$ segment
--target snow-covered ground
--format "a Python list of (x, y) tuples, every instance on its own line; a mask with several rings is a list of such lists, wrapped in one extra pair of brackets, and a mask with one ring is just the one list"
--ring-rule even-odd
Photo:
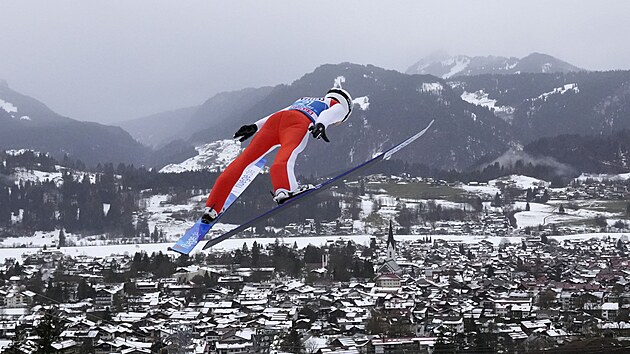
[(17, 184), (28, 181), (37, 183), (42, 182), (54, 182), (59, 187), (62, 183), (62, 173), (58, 171), (56, 172), (47, 172), (35, 170), (31, 170), (23, 168), (15, 168), (13, 175), (15, 179), (15, 183)]
[[(36, 183), (54, 182), (57, 186), (61, 186), (63, 183), (63, 177), (62, 179), (63, 172), (67, 170), (65, 167), (57, 165), (54, 172), (49, 172), (24, 168), (20, 167), (14, 169), (11, 176), (16, 184), (18, 184), (29, 181)], [(71, 170), (74, 181), (81, 181), (86, 176), (89, 180), (91, 184), (96, 183), (97, 174), (92, 172), (84, 172)], [(12, 153), (18, 154), (22, 153), (26, 150), (22, 151), (15, 151)]]
[(467, 68), (470, 63), (470, 59), (467, 57), (459, 56), (457, 57), (448, 59), (441, 62), (444, 66), (452, 65), (450, 71), (442, 76), (442, 78), (446, 79), (451, 77), (461, 72)]
[[(104, 257), (117, 254), (133, 254), (137, 252), (146, 252), (150, 254), (154, 252), (168, 253), (167, 249), (172, 243), (157, 243), (155, 244), (118, 245), (75, 247), (64, 247), (60, 249), (64, 254), (73, 256), (84, 255), (98, 257)], [(521, 236), (498, 237), (441, 235), (395, 235), (396, 240), (402, 242), (418, 240), (424, 240), (428, 236), (433, 240), (445, 240), (453, 242), (472, 243), (477, 243), (485, 240), (492, 243), (496, 246), (502, 243), (519, 243), (523, 240)], [(351, 240), (358, 244), (368, 246), (373, 235), (344, 235), (342, 236), (318, 236), (281, 238), (280, 241), (291, 246), (296, 242), (299, 249), (310, 245), (321, 246), (337, 240), (347, 241)], [(245, 242), (250, 249), (255, 241), (260, 245), (268, 245), (276, 242), (275, 238), (244, 238), (240, 239), (228, 239), (210, 250), (229, 250), (240, 249)], [(614, 239), (622, 237), (630, 237), (630, 233), (590, 233), (550, 237), (559, 241), (570, 240), (580, 240), (610, 237)], [(9, 258), (21, 259), (23, 253), (36, 253), (40, 248), (0, 248), (0, 263)], [(192, 253), (202, 252), (200, 244)]]
[(500, 188), (490, 185), (462, 185), (457, 187), (458, 188), (470, 193), (487, 195), (488, 196), (493, 196), (500, 192)]
[[(167, 253), (167, 248), (173, 245), (170, 243), (151, 243), (149, 244), (130, 244), (98, 246), (72, 247), (63, 247), (59, 249), (65, 254), (74, 256), (83, 255), (102, 257), (115, 254), (132, 254), (143, 251), (148, 253), (159, 252)], [(292, 245), (296, 242), (299, 248), (303, 248), (310, 244), (321, 246), (325, 244), (330, 240), (331, 242), (340, 239), (347, 241), (352, 240), (359, 244), (369, 245), (370, 235), (345, 235), (343, 236), (294, 237), (281, 239), (281, 241)], [(254, 241), (261, 245), (271, 244), (275, 242), (276, 238), (243, 238), (241, 239), (229, 239), (220, 243), (220, 244), (212, 249), (221, 250), (231, 250), (241, 248), (244, 242), (251, 248)], [(31, 248), (0, 248), (0, 262), (2, 262), (7, 258), (14, 258), (21, 259), (22, 253), (33, 253), (42, 248), (33, 247)], [(202, 244), (200, 244), (192, 253), (201, 252)]]
[[(540, 225), (557, 224), (578, 221), (588, 221), (594, 219), (597, 215), (602, 216), (608, 219), (612, 217), (620, 216), (614, 213), (604, 212), (584, 208), (585, 205), (576, 210), (571, 209), (566, 205), (566, 201), (550, 201), (549, 203), (543, 204), (530, 202), (530, 211), (524, 211), (526, 206), (526, 202), (515, 202), (515, 209), (524, 210), (514, 214), (517, 221), (518, 228), (533, 227)], [(559, 211), (560, 204), (564, 204), (565, 213), (560, 215)]]
[(0, 109), (2, 109), (6, 112), (10, 114), (13, 113), (17, 113), (18, 110), (16, 106), (15, 106), (10, 102), (5, 101), (1, 99), (0, 100)]
[(183, 204), (175, 205), (168, 203), (169, 195), (154, 195), (144, 200), (146, 208), (141, 217), (147, 218), (149, 229), (152, 233), (155, 228), (161, 229), (165, 236), (169, 240), (174, 240), (189, 227), (194, 223), (189, 220), (184, 220), (173, 215), (174, 213), (191, 212), (196, 210), (200, 211), (201, 206), (203, 205), (202, 196), (199, 196), (189, 199), (188, 204)]
[(362, 97), (358, 97), (352, 100), (353, 105), (358, 105), (361, 110), (365, 111), (369, 109), (369, 97), (367, 96), (360, 96)]
[(11, 117), (11, 118), (23, 120), (32, 120), (29, 116), (16, 114), (18, 113), (18, 108), (10, 102), (5, 101), (1, 99), (0, 100), (0, 109), (1, 109), (8, 113)]
[(509, 185), (509, 186), (524, 190), (525, 189), (540, 187), (548, 187), (550, 184), (550, 182), (531, 177), (520, 175), (510, 175), (508, 176), (500, 177), (489, 182), (490, 185), (494, 185), (496, 186), (500, 184)]
[(440, 95), (444, 88), (441, 83), (437, 82), (432, 82), (434, 83), (422, 83), (422, 87), (417, 90), (422, 93), (428, 93), (436, 95)]
[(579, 181), (584, 182), (588, 180), (592, 180), (601, 182), (606, 181), (624, 181), (630, 179), (630, 173), (620, 174), (594, 174), (584, 173), (575, 179), (575, 180)]
[[(60, 230), (54, 230), (52, 231), (37, 231), (30, 235), (25, 235), (18, 237), (7, 238), (0, 241), (0, 247), (41, 247), (45, 246), (50, 247), (55, 247), (58, 243)], [(67, 242), (80, 246), (98, 246), (102, 245), (106, 242), (100, 239), (102, 235), (84, 236), (64, 232), (65, 237)]]
[[(535, 227), (539, 225), (563, 223), (582, 219), (582, 218), (572, 213), (560, 214), (558, 212), (558, 206), (535, 203), (530, 203), (530, 211), (524, 211), (518, 212), (514, 215), (517, 221), (518, 228)], [(526, 203), (522, 202), (516, 203), (516, 208), (524, 210)]]
[(509, 115), (513, 114), (515, 110), (514, 107), (508, 106), (501, 106), (497, 105), (497, 100), (489, 98), (489, 94), (484, 92), (483, 89), (475, 92), (468, 92), (464, 91), (461, 96), (463, 100), (472, 104), (488, 108), (492, 110), (496, 113), (503, 113), (503, 116)]
[(501, 186), (507, 187), (507, 186), (523, 190), (531, 188), (535, 188), (539, 186), (547, 187), (551, 184), (549, 182), (531, 177), (520, 175), (510, 175), (491, 180), (485, 185), (463, 185), (456, 187), (469, 192), (483, 194), (494, 196), (497, 193), (501, 193)]
[(546, 101), (547, 98), (552, 95), (559, 94), (564, 94), (567, 92), (572, 91), (575, 93), (579, 93), (579, 89), (577, 83), (573, 83), (569, 84), (566, 84), (561, 87), (556, 88), (549, 92), (544, 93), (535, 98), (534, 100), (541, 100)]
[(212, 170), (222, 170), (241, 153), (241, 144), (238, 140), (227, 139), (221, 140), (200, 146), (196, 147), (198, 155), (190, 158), (178, 164), (170, 164), (164, 167), (159, 171), (162, 173), (179, 173), (187, 171)]

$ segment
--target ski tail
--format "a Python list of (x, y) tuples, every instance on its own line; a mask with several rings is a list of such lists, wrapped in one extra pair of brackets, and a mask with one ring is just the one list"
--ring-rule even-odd
[(282, 204), (252, 219), (222, 235), (211, 239), (204, 245), (203, 250), (211, 247), (223, 241), (263, 220), (268, 218), (280, 212), (285, 208), (298, 203), (303, 199), (323, 191), (331, 187), (343, 179), (357, 174), (366, 168), (384, 160), (389, 160), (391, 156), (416, 140), (426, 133), (434, 123), (433, 119), (426, 128), (400, 143), (385, 151), (378, 154), (371, 159), (340, 174), (294, 197), (289, 199)]

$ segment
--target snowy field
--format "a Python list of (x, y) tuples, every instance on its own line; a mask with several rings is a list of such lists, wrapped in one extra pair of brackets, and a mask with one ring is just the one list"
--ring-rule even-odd
[(462, 100), (472, 104), (480, 106), (485, 107), (493, 111), (498, 113), (513, 114), (516, 108), (509, 106), (503, 106), (497, 105), (497, 100), (489, 98), (489, 94), (484, 92), (483, 89), (475, 92), (468, 92), (464, 91), (461, 96)]
[[(172, 243), (157, 243), (154, 244), (118, 245), (74, 247), (66, 247), (59, 249), (65, 254), (71, 256), (83, 255), (97, 257), (104, 257), (117, 254), (127, 254), (131, 255), (143, 251), (148, 253), (159, 252), (175, 254), (166, 250)], [(445, 240), (470, 244), (480, 242), (484, 240), (492, 243), (496, 246), (506, 242), (518, 244), (523, 238), (519, 236), (509, 237), (494, 237), (450, 235), (396, 235), (395, 238), (400, 242), (405, 242), (417, 240), (423, 240), (428, 236), (435, 240)], [(373, 235), (344, 235), (342, 236), (328, 236), (294, 237), (281, 238), (280, 241), (291, 246), (296, 242), (299, 249), (310, 245), (321, 246), (337, 240), (347, 241), (351, 240), (358, 244), (368, 246)], [(245, 242), (251, 250), (254, 240), (263, 246), (276, 242), (275, 238), (244, 238), (240, 239), (228, 239), (210, 250), (232, 250), (241, 248)], [(610, 237), (614, 239), (622, 237), (626, 238), (630, 237), (630, 233), (588, 233), (582, 234), (549, 237), (561, 242), (565, 240), (581, 240)], [(0, 248), (0, 262), (4, 262), (8, 258), (21, 259), (22, 254), (38, 252), (39, 248)], [(202, 244), (200, 244), (193, 253), (201, 252)]]
[[(524, 211), (526, 206), (526, 202), (515, 202), (515, 209), (524, 210), (514, 214), (517, 221), (518, 228), (533, 227), (540, 225), (559, 224), (580, 221), (588, 221), (593, 219), (597, 216), (602, 216), (609, 220), (609, 224), (613, 224), (616, 219), (611, 219), (621, 215), (618, 214), (587, 209), (593, 205), (598, 201), (591, 201), (578, 203), (580, 209), (574, 210), (566, 207), (566, 201), (557, 201), (553, 200), (546, 204), (543, 204), (530, 202), (530, 211)], [(565, 214), (559, 214), (559, 208), (561, 204), (565, 204)]]
[(523, 190), (540, 186), (549, 187), (550, 183), (549, 182), (531, 177), (520, 175), (510, 175), (491, 180), (485, 185), (463, 185), (456, 188), (458, 188), (471, 193), (483, 194), (493, 196), (497, 193), (501, 193), (501, 186), (516, 188)]
[[(15, 180), (15, 184), (23, 183), (28, 181), (37, 183), (54, 182), (58, 187), (63, 184), (62, 171), (67, 170), (64, 166), (55, 165), (56, 172), (48, 172), (23, 168), (15, 168), (12, 175)], [(90, 183), (96, 183), (96, 173), (76, 171), (72, 171), (73, 179), (76, 181), (81, 181), (85, 175), (89, 179)]]
[(606, 181), (624, 181), (630, 179), (630, 173), (620, 174), (592, 174), (584, 173), (575, 179), (578, 181), (584, 182), (588, 180), (593, 180), (601, 182)]

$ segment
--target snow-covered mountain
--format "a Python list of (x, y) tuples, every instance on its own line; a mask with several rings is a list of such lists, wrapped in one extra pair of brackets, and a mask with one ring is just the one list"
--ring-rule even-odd
[(630, 129), (630, 71), (611, 71), (609, 72), (576, 72), (549, 74), (490, 75), (470, 76), (459, 76), (449, 80), (449, 85), (460, 94), (461, 99), (473, 105), (486, 108), (509, 124), (513, 135), (523, 145), (542, 138), (554, 137), (564, 134), (597, 135), (609, 135), (624, 129)]
[[(324, 144), (311, 140), (297, 164), (299, 173), (315, 175), (339, 171), (363, 161), (374, 153), (405, 139), (412, 132), (422, 129), (429, 119), (437, 120), (431, 132), (401, 153), (400, 158), (410, 163), (422, 163), (432, 167), (446, 169), (466, 169), (484, 158), (486, 163), (499, 157), (510, 148), (522, 146), (541, 138), (569, 134), (605, 134), (629, 128), (630, 92), (630, 72), (577, 72), (546, 74), (524, 74), (457, 76), (445, 81), (429, 75), (408, 75), (376, 67), (344, 63), (336, 65), (324, 65), (288, 85), (280, 85), (260, 95), (251, 90), (244, 95), (256, 99), (239, 101), (242, 105), (238, 113), (224, 115), (220, 122), (196, 133), (191, 140), (207, 143), (222, 140), (230, 136), (241, 124), (250, 124), (257, 119), (291, 103), (297, 97), (323, 92), (339, 77), (345, 78), (344, 86), (354, 95), (367, 98), (370, 103), (368, 110), (355, 109), (347, 123), (329, 128), (332, 144)], [(213, 100), (204, 105), (207, 112), (218, 111), (214, 105), (226, 100)], [(536, 161), (543, 161), (542, 156), (536, 155)]]
[(546, 73), (580, 71), (581, 69), (568, 63), (548, 55), (539, 53), (534, 53), (522, 58), (494, 56), (478, 56), (472, 57), (464, 55), (449, 56), (444, 54), (437, 54), (426, 57), (422, 59), (407, 69), (406, 74), (428, 74), (447, 79), (457, 76), (468, 76), (484, 74), (508, 74), (531, 73)]
[(53, 111), (44, 104), (33, 98), (24, 95), (10, 89), (6, 82), (0, 82), (0, 150), (11, 149), (30, 149), (50, 153), (59, 157), (67, 154), (74, 159), (79, 159), (89, 164), (96, 164), (100, 162), (116, 162), (139, 163), (147, 157), (148, 149), (136, 141), (126, 132), (120, 128), (96, 123), (79, 121), (62, 116)]
[[(39, 102), (10, 90), (7, 85), (0, 85), (0, 149), (15, 149), (28, 148), (52, 153), (57, 156), (67, 153), (89, 164), (101, 162), (132, 162), (158, 168), (192, 158), (182, 169), (189, 169), (193, 166), (215, 167), (201, 151), (208, 151), (203, 145), (229, 139), (241, 125), (250, 123), (292, 103), (296, 98), (324, 94), (334, 83), (343, 79), (343, 86), (363, 103), (369, 102), (369, 108), (362, 110), (358, 104), (348, 122), (329, 129), (330, 145), (312, 139), (297, 163), (298, 173), (306, 175), (327, 175), (346, 169), (403, 140), (435, 119), (435, 123), (429, 133), (400, 154), (400, 158), (408, 163), (420, 163), (432, 168), (464, 170), (495, 159), (511, 148), (528, 144), (542, 138), (552, 138), (563, 134), (608, 135), (630, 127), (630, 71), (546, 73), (531, 73), (467, 76), (453, 73), (447, 81), (431, 75), (410, 75), (369, 65), (342, 63), (323, 65), (289, 84), (223, 93), (213, 96), (200, 106), (181, 111), (179, 116), (173, 112), (137, 120), (135, 133), (153, 137), (162, 136), (153, 143), (161, 149), (152, 152), (135, 141), (120, 128), (76, 121), (56, 114)], [(512, 69), (526, 65), (534, 66), (549, 59), (542, 55), (531, 55), (520, 60)], [(454, 60), (446, 73), (450, 73), (454, 66), (470, 68), (473, 61), (462, 57)], [(173, 140), (172, 132), (183, 132), (189, 134), (176, 136), (180, 140)], [(597, 158), (592, 161), (609, 162), (613, 160)], [(575, 161), (561, 160), (573, 166)]]
[(161, 169), (159, 173), (179, 173), (189, 171), (207, 170), (214, 171), (219, 171), (225, 169), (230, 162), (236, 158), (241, 151), (241, 143), (236, 140), (226, 139), (206, 144), (196, 147), (198, 154), (180, 163), (170, 164)]
[(328, 135), (332, 142), (327, 144), (314, 140), (310, 141), (297, 163), (298, 173), (318, 175), (334, 173), (369, 159), (374, 153), (382, 151), (402, 141), (423, 128), (432, 120), (436, 121), (431, 132), (401, 153), (400, 158), (410, 162), (420, 163), (441, 168), (464, 168), (481, 156), (488, 154), (498, 154), (506, 149), (510, 138), (506, 123), (486, 109), (471, 105), (462, 100), (459, 92), (443, 81), (432, 76), (410, 75), (369, 65), (344, 63), (323, 65), (288, 85), (279, 85), (268, 91), (264, 98), (249, 102), (249, 106), (245, 106), (246, 101), (240, 101), (242, 112), (226, 117), (221, 123), (196, 133), (192, 140), (210, 142), (221, 140), (232, 135), (242, 124), (250, 124), (260, 118), (289, 105), (296, 99), (303, 96), (322, 95), (337, 81), (343, 80), (343, 86), (356, 98), (362, 98), (362, 103), (369, 102), (369, 107), (363, 110), (358, 102), (347, 123), (330, 127)]

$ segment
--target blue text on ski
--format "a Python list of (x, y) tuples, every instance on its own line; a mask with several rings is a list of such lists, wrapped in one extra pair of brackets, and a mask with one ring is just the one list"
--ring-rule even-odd
[(182, 254), (189, 254), (194, 248), (205, 236), (225, 212), (247, 188), (264, 167), (266, 160), (265, 158), (261, 158), (260, 160), (248, 166), (232, 189), (224, 205), (223, 211), (218, 216), (215, 220), (208, 224), (202, 223), (200, 217), (195, 223), (170, 249)]

